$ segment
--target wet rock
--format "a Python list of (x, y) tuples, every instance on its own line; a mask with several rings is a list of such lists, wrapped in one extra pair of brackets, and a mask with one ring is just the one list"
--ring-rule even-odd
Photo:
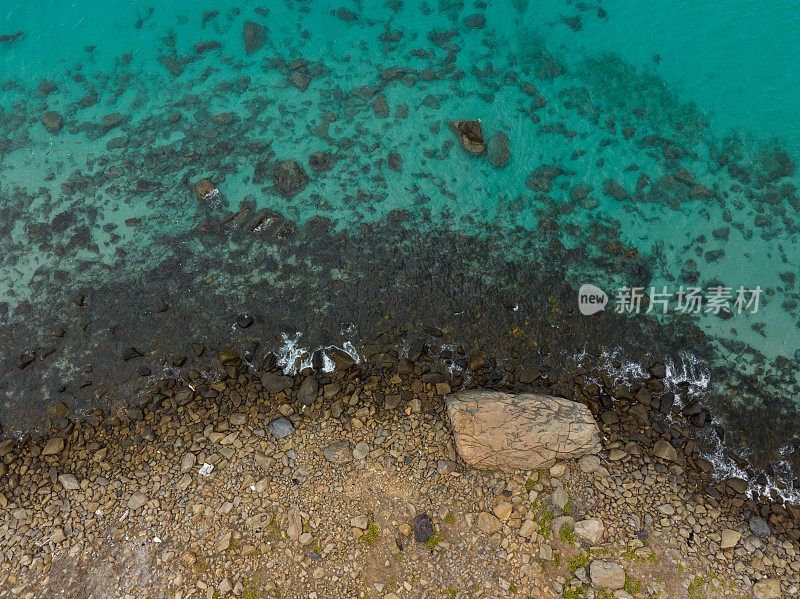
[(339, 441), (326, 446), (323, 451), (325, 459), (330, 462), (336, 464), (345, 464), (351, 462), (353, 458), (348, 441)]
[(449, 396), (446, 401), (449, 418), (453, 428), (459, 455), (469, 464), (477, 468), (509, 470), (517, 469), (530, 470), (551, 467), (558, 459), (575, 459), (600, 451), (599, 429), (587, 407), (569, 400), (551, 396), (527, 394), (513, 395), (499, 392), (468, 390)]
[(625, 572), (622, 566), (613, 562), (602, 560), (593, 560), (590, 565), (590, 577), (593, 585), (614, 590), (622, 589), (625, 583)]
[(553, 180), (557, 177), (566, 173), (560, 168), (554, 165), (543, 165), (530, 172), (525, 183), (527, 187), (535, 191), (548, 192), (552, 191)]
[(313, 171), (318, 172), (327, 171), (333, 168), (335, 161), (333, 154), (325, 151), (318, 152), (315, 152), (310, 155), (308, 160), (309, 166)]
[(253, 324), (254, 320), (251, 315), (241, 315), (237, 317), (236, 322), (237, 327), (241, 329), (245, 329), (250, 327)]
[(217, 351), (217, 357), (221, 365), (226, 366), (232, 365), (236, 365), (241, 363), (241, 358), (239, 354), (235, 351), (231, 349), (227, 348), (223, 348)]
[(748, 523), (751, 531), (754, 535), (760, 538), (767, 538), (771, 535), (771, 531), (768, 525), (765, 520), (758, 516), (753, 516), (755, 517), (751, 517)]
[(42, 115), (41, 120), (42, 124), (48, 133), (55, 135), (59, 133), (63, 126), (63, 117), (57, 111), (47, 111)]
[(304, 189), (309, 182), (309, 178), (302, 166), (296, 160), (283, 160), (276, 165), (273, 174), (273, 184), (277, 194), (285, 199), (291, 199)]
[(661, 438), (660, 440), (656, 442), (653, 448), (653, 455), (662, 459), (670, 461), (677, 461), (677, 452), (671, 444)]
[(430, 517), (424, 513), (413, 518), (412, 525), (415, 540), (420, 543), (426, 543), (433, 537), (433, 526)]
[(195, 183), (194, 188), (195, 195), (198, 200), (205, 201), (209, 201), (214, 200), (220, 197), (220, 193), (216, 186), (207, 178), (203, 178)]
[(487, 145), (487, 156), (490, 163), (497, 168), (501, 168), (506, 166), (510, 158), (509, 137), (504, 133), (499, 131), (492, 134)]
[(480, 121), (450, 121), (449, 126), (458, 138), (463, 148), (469, 153), (474, 156), (480, 156), (486, 150)]
[(294, 426), (287, 418), (283, 417), (272, 421), (268, 426), (269, 432), (277, 439), (282, 439), (295, 432)]
[(269, 373), (262, 374), (261, 380), (262, 386), (270, 393), (275, 394), (291, 387), (293, 383), (293, 381), (291, 377)]
[(143, 355), (137, 348), (133, 347), (129, 347), (124, 350), (122, 354), (122, 358), (124, 361), (128, 361), (139, 358), (143, 357)]
[(318, 393), (318, 381), (314, 375), (308, 375), (303, 381), (298, 392), (297, 398), (300, 403), (307, 406), (312, 406), (317, 399)]
[(334, 363), (337, 370), (346, 370), (355, 364), (354, 358), (348, 353), (337, 348), (326, 349), (326, 354)]
[(53, 437), (47, 441), (42, 451), (41, 456), (48, 456), (57, 455), (62, 452), (65, 446), (64, 439), (59, 437)]
[(250, 21), (246, 21), (243, 26), (242, 37), (244, 42), (246, 55), (250, 55), (261, 49), (265, 43), (266, 35), (266, 28), (260, 24)]
[(402, 157), (398, 153), (394, 151), (390, 151), (387, 158), (387, 164), (388, 168), (394, 171), (398, 172), (402, 170)]
[(34, 362), (36, 358), (36, 353), (31, 350), (28, 350), (20, 355), (17, 361), (17, 368), (24, 369)]

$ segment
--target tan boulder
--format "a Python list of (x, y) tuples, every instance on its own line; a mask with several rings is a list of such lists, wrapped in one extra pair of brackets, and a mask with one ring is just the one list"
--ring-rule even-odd
[(738, 543), (741, 537), (740, 533), (731, 529), (726, 529), (721, 532), (721, 541), (720, 545), (723, 550), (735, 547)]
[(449, 125), (451, 129), (457, 136), (462, 146), (466, 151), (474, 156), (479, 156), (484, 153), (486, 147), (481, 126), (480, 121), (473, 120), (471, 121), (450, 121)]
[(215, 200), (220, 197), (220, 192), (209, 179), (205, 178), (196, 182), (194, 186), (195, 194), (198, 200), (207, 201)]
[(496, 516), (488, 512), (482, 512), (478, 515), (477, 524), (478, 529), (487, 534), (494, 534), (502, 529), (502, 524)]
[(755, 599), (781, 599), (782, 595), (781, 594), (780, 582), (775, 579), (763, 579), (754, 584), (753, 591)]
[(449, 418), (452, 426), (459, 455), (470, 465), (478, 469), (521, 470), (532, 470), (551, 467), (558, 460), (579, 458), (585, 455), (597, 453), (600, 449), (599, 429), (587, 407), (567, 399), (544, 395), (524, 394), (514, 395), (495, 391), (465, 390), (449, 396), (446, 401)]

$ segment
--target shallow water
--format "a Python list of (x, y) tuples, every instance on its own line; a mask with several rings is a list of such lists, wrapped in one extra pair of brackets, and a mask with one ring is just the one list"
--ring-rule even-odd
[[(32, 426), (48, 405), (63, 400), (79, 411), (120, 401), (166, 371), (194, 362), (210, 368), (214, 349), (230, 342), (257, 366), (265, 351), (277, 351), (289, 370), (305, 348), (307, 365), (315, 348), (340, 348), (359, 357), (376, 344), (404, 350), (421, 338), (434, 347), (462, 346), (496, 356), (498, 378), (532, 367), (569, 376), (578, 371), (639, 379), (653, 360), (666, 363), (680, 402), (700, 399), (715, 419), (707, 449), (725, 473), (749, 476), (755, 487), (795, 498), (800, 307), (798, 303), (799, 200), (794, 166), (800, 143), (795, 107), (800, 20), (788, 1), (763, 4), (659, 2), (644, 11), (620, 0), (596, 3), (458, 2), (284, 2), (255, 7), (208, 1), (151, 8), (146, 2), (14, 3), (2, 9), (1, 34), (24, 33), (0, 45), (0, 166), (0, 279), (2, 420), (6, 432), (18, 433)], [(614, 296), (621, 286), (642, 287), (648, 292), (719, 286), (763, 290), (757, 312), (681, 314), (670, 303), (668, 313), (613, 315)], [(447, 122), (480, 118), (484, 136), (507, 134), (511, 160), (501, 168), (464, 152)], [(294, 195), (277, 193), (272, 174), (282, 160), (297, 160), (309, 178)], [(606, 311), (591, 317), (579, 313), (576, 289), (591, 282), (612, 296)], [(219, 192), (200, 199), (193, 184), (207, 177)], [(255, 44), (247, 54), (243, 34), (247, 21), (264, 27), (250, 31)], [(311, 168), (309, 156), (328, 151), (325, 169)], [(744, 472), (725, 456), (747, 457), (753, 468)], [(722, 429), (727, 455), (714, 442)], [(197, 357), (192, 342), (209, 346)]]

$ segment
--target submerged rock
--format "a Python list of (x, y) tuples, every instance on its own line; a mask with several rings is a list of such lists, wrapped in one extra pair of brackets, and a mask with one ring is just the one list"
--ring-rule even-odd
[(242, 35), (245, 46), (245, 51), (247, 55), (251, 55), (263, 47), (266, 37), (266, 28), (258, 23), (248, 21), (243, 24), (243, 31)]
[(6, 34), (0, 35), (0, 43), (10, 43), (20, 39), (24, 36), (24, 32), (20, 31), (11, 34)]
[(334, 163), (334, 157), (332, 153), (324, 151), (318, 151), (320, 152), (315, 152), (310, 155), (308, 162), (311, 169), (316, 172), (332, 170)]
[(301, 92), (305, 92), (309, 85), (311, 80), (307, 73), (300, 71), (296, 71), (292, 73), (290, 79), (290, 83)]
[(47, 111), (41, 116), (41, 121), (48, 133), (55, 135), (59, 133), (63, 126), (63, 117), (57, 111)]
[(480, 121), (450, 121), (449, 126), (457, 136), (462, 146), (466, 151), (475, 156), (480, 156), (486, 150)]
[(57, 85), (49, 80), (41, 79), (37, 87), (38, 91), (42, 93), (42, 94), (46, 96), (56, 91), (57, 89)]
[(354, 12), (346, 8), (342, 7), (337, 10), (336, 13), (337, 18), (345, 22), (350, 23), (354, 22), (358, 19), (358, 15)]
[(389, 116), (390, 112), (387, 100), (384, 94), (381, 93), (374, 97), (373, 104), (373, 108), (376, 118), (385, 118)]
[(599, 429), (588, 408), (581, 404), (559, 397), (530, 394), (515, 395), (493, 391), (467, 390), (449, 396), (446, 401), (448, 414), (453, 430), (459, 455), (470, 465), (478, 469), (531, 470), (550, 467), (559, 459), (574, 459), (600, 451)]
[(196, 54), (201, 54), (210, 51), (218, 49), (222, 47), (221, 43), (217, 41), (207, 41), (194, 44), (194, 49)]
[(506, 166), (510, 158), (509, 138), (505, 133), (497, 131), (490, 138), (487, 145), (487, 154), (489, 162), (498, 169)]
[(552, 190), (553, 180), (557, 177), (566, 173), (560, 167), (553, 165), (543, 165), (531, 171), (525, 182), (527, 187), (535, 191), (549, 192)]
[(158, 58), (158, 60), (175, 78), (182, 74), (183, 70), (182, 62), (173, 57), (165, 57), (163, 56)]
[(291, 199), (306, 187), (309, 181), (308, 175), (300, 164), (294, 160), (286, 160), (278, 162), (273, 172), (273, 183), (276, 193), (285, 199)]
[(402, 169), (402, 157), (395, 151), (390, 151), (387, 158), (387, 165), (389, 169), (400, 172)]

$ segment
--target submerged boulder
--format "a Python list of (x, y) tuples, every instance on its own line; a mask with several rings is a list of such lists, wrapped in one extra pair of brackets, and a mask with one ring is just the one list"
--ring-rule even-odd
[(487, 147), (487, 156), (490, 163), (497, 168), (502, 168), (506, 166), (510, 158), (509, 138), (505, 133), (497, 131), (489, 139)]
[(57, 111), (47, 111), (41, 116), (41, 121), (48, 133), (55, 135), (59, 133), (63, 126), (63, 117)]
[(311, 154), (308, 161), (311, 169), (316, 172), (332, 170), (335, 160), (332, 153), (325, 151), (319, 151)]
[(254, 22), (248, 21), (243, 24), (243, 31), (242, 35), (245, 46), (245, 51), (247, 55), (251, 55), (263, 47), (266, 37), (266, 29), (264, 26)]
[(301, 165), (296, 160), (285, 160), (279, 162), (275, 167), (273, 174), (273, 184), (277, 194), (285, 199), (291, 199), (306, 187), (309, 181), (308, 175)]
[(462, 146), (466, 151), (474, 156), (480, 156), (486, 149), (480, 121), (450, 121), (449, 125), (451, 129), (457, 136)]
[(550, 467), (559, 459), (575, 459), (600, 451), (599, 429), (589, 409), (584, 405), (564, 398), (534, 394), (514, 395), (495, 391), (465, 390), (449, 396), (446, 400), (448, 415), (452, 426), (459, 455), (470, 465), (478, 469), (533, 470)]
[(525, 183), (527, 187), (535, 191), (550, 192), (552, 189), (554, 179), (562, 174), (566, 174), (564, 170), (557, 166), (553, 165), (543, 165), (530, 172)]

